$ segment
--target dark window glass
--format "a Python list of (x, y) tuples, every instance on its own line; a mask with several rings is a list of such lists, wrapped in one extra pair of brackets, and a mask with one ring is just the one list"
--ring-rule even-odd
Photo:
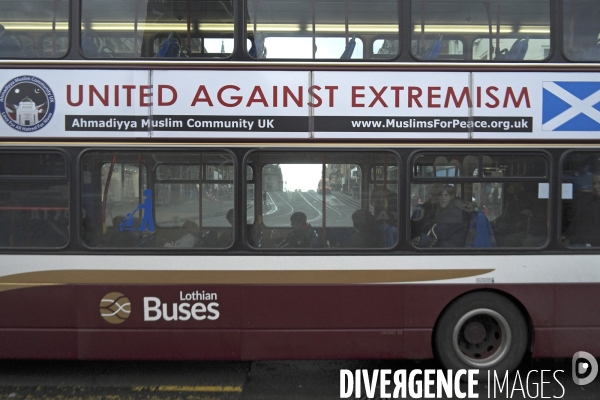
[(39, 177), (44, 176), (65, 177), (67, 173), (67, 167), (65, 158), (62, 154), (54, 153), (27, 153), (18, 152), (14, 153), (1, 153), (0, 158), (0, 176), (22, 176)]
[(566, 57), (574, 61), (600, 61), (600, 0), (565, 0), (563, 3), (563, 50)]
[(41, 247), (56, 248), (66, 246), (69, 241), (69, 185), (67, 173), (66, 160), (62, 154), (49, 152), (37, 152), (33, 153), (21, 152), (12, 152), (8, 153), (0, 153), (0, 222), (0, 247)]
[(565, 157), (562, 167), (562, 185), (561, 189), (562, 207), (562, 231), (563, 241), (565, 245), (576, 248), (600, 247), (600, 153), (586, 152), (574, 152)]
[(68, 49), (68, 30), (69, 0), (2, 0), (0, 4), (0, 58), (25, 58), (29, 59), (50, 58), (58, 58), (64, 56)]

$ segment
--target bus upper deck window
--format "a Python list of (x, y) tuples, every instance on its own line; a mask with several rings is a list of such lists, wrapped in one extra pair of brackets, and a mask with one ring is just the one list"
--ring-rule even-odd
[(548, 0), (530, 0), (526, 2), (515, 0), (484, 2), (473, 0), (466, 0), (447, 2), (440, 2), (429, 0), (412, 0), (412, 28), (411, 53), (415, 58), (426, 61), (443, 60), (505, 61), (512, 62), (547, 59), (550, 52), (550, 4)]
[(198, 58), (225, 58), (233, 52), (234, 43), (233, 36), (233, 6), (231, 2), (207, 0), (196, 1), (176, 0), (167, 2), (144, 0), (128, 0), (124, 1), (104, 0), (82, 0), (81, 41), (80, 45), (83, 55), (90, 58), (126, 58), (155, 57), (169, 59)]
[(23, 0), (19, 1), (0, 1), (0, 58), (22, 58), (29, 59), (52, 58), (60, 58), (66, 54), (68, 47), (68, 20), (69, 4), (68, 0)]
[(563, 4), (563, 26), (564, 38), (563, 43), (565, 56), (569, 59), (575, 61), (600, 61), (600, 27), (598, 24), (598, 13), (600, 10), (600, 1), (585, 1), (565, 0)]
[[(331, 59), (352, 60), (371, 58), (395, 58), (398, 53), (398, 38), (399, 34), (398, 5), (396, 1), (380, 0), (367, 2), (354, 0), (337, 0), (322, 2), (269, 0), (247, 0), (247, 32), (251, 42), (247, 50), (250, 56), (257, 59)], [(381, 51), (383, 46), (374, 44), (375, 39), (386, 38), (386, 47)], [(376, 57), (373, 48), (377, 46)]]

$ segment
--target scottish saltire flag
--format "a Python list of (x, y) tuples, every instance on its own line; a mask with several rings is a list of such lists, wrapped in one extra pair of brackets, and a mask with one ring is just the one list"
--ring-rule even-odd
[(547, 131), (600, 131), (600, 82), (543, 82), (542, 130)]

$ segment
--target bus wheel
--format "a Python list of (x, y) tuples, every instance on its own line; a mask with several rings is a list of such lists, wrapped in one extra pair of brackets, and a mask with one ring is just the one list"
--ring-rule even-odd
[(462, 297), (450, 305), (442, 315), (436, 329), (434, 338), (435, 350), (440, 360), (446, 368), (455, 370), (460, 369), (479, 369), (482, 380), (486, 370), (493, 370), (502, 373), (506, 371), (511, 372), (516, 369), (523, 358), (527, 348), (528, 337), (527, 326), (524, 318), (519, 309), (508, 299), (498, 294), (487, 292), (477, 292)]

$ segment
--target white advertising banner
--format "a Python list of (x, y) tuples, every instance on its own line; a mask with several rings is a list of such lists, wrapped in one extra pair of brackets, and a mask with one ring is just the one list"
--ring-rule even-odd
[(321, 93), (314, 111), (315, 138), (436, 138), (469, 139), (468, 121), (469, 113), (469, 72), (314, 72), (314, 85), (320, 89)]
[(0, 124), (0, 137), (55, 138), (127, 138), (148, 136), (148, 127), (147, 122), (150, 115), (149, 103), (152, 99), (152, 89), (147, 71), (76, 70), (0, 70), (0, 114), (3, 120)]
[(153, 108), (153, 129), (152, 136), (162, 138), (187, 137), (200, 138), (204, 137), (263, 138), (309, 138), (309, 96), (308, 91), (310, 72), (247, 71), (153, 71), (153, 86), (158, 91)]
[[(475, 101), (473, 114), (476, 119), (489, 122), (483, 126), (479, 126), (473, 133), (473, 138), (498, 139), (600, 139), (600, 74), (588, 73), (549, 73), (534, 72), (530, 73), (473, 73), (475, 93), (481, 93), (481, 99)], [(504, 121), (498, 119), (499, 115), (509, 117)]]
[(288, 139), (294, 138), (365, 139), (508, 139), (600, 139), (600, 74), (590, 73), (485, 72), (327, 71), (297, 71), (115, 70), (26, 70), (0, 69), (0, 138), (199, 138), (243, 138)]

